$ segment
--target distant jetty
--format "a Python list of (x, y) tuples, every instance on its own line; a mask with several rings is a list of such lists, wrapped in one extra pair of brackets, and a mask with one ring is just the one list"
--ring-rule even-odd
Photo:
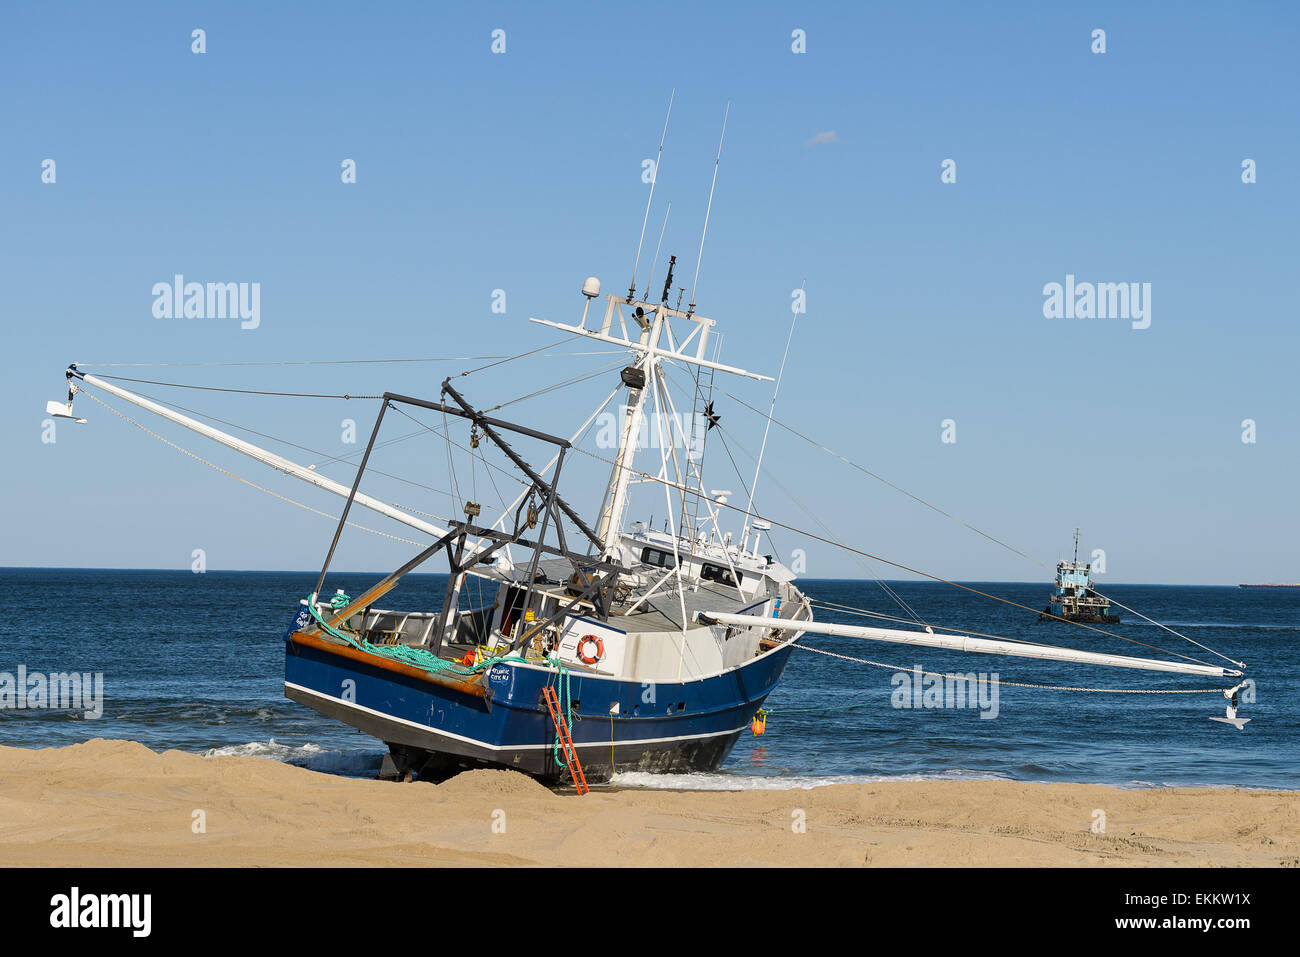
[(1242, 583), (1237, 587), (1244, 588), (1300, 588), (1300, 584), (1269, 583), (1257, 584), (1248, 584)]

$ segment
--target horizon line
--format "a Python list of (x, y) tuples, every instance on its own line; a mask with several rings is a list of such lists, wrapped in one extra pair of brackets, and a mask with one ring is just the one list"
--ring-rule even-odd
[[(189, 573), (196, 576), (212, 573), (253, 574), (288, 574), (319, 575), (319, 569), (256, 569), (226, 568), (195, 572), (187, 568), (23, 565), (0, 565), (0, 571), (89, 571)], [(1211, 587), (1231, 588), (1240, 587), (1244, 584), (1268, 587), (1300, 587), (1286, 583), (1170, 583), (1113, 581), (1108, 584), (1129, 587)], [(942, 585), (950, 583), (923, 577), (913, 578), (869, 578), (804, 576), (795, 580), (801, 581), (914, 583)], [(1044, 585), (1044, 580), (952, 579), (953, 584)], [(389, 571), (363, 570), (334, 570), (334, 574), (367, 574), (388, 575)], [(447, 572), (410, 572), (407, 577), (414, 575), (447, 575)]]

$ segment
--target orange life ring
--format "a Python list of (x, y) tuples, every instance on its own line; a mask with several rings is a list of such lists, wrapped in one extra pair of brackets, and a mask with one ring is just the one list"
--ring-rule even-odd
[[(589, 634), (584, 636), (579, 640), (576, 650), (580, 661), (587, 665), (593, 665), (602, 659), (605, 653), (602, 639), (598, 636)], [(594, 655), (589, 655), (583, 651), (588, 642), (594, 642), (596, 646), (596, 650)]]

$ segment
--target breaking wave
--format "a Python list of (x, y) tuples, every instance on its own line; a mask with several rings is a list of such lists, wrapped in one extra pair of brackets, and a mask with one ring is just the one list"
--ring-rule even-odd
[(265, 742), (252, 742), (209, 749), (203, 753), (203, 757), (254, 757), (270, 759), (320, 772), (344, 775), (368, 775), (378, 771), (385, 751), (379, 750), (331, 750), (309, 743), (296, 747), (279, 743), (273, 738)]

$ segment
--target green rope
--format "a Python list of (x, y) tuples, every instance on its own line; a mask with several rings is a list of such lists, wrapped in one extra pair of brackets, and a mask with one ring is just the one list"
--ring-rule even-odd
[(358, 641), (354, 637), (331, 626), (320, 614), (313, 597), (308, 599), (308, 606), (312, 616), (326, 633), (361, 651), (400, 662), (433, 673), (449, 673), (462, 677), (476, 676), (494, 664), (504, 662), (528, 663), (524, 658), (516, 656), (495, 656), (471, 666), (466, 666), (445, 660), (428, 649), (399, 644), (391, 645), (374, 645)]
[[(320, 614), (313, 594), (307, 601), (311, 615), (325, 632), (358, 650), (413, 666), (432, 673), (448, 672), (463, 677), (475, 676), (496, 663), (514, 663), (531, 664), (525, 658), (513, 655), (492, 656), (473, 666), (464, 666), (443, 659), (427, 649), (398, 644), (394, 645), (374, 645), (359, 641), (354, 637), (331, 626)], [(561, 710), (567, 733), (572, 737), (573, 709), (571, 689), (571, 671), (556, 657), (547, 657), (547, 661), (556, 669), (556, 684)], [(562, 758), (560, 733), (557, 726), (553, 746), (553, 757), (557, 765), (568, 762)], [(345, 596), (336, 595), (332, 603), (335, 608), (345, 607), (351, 601)]]
[[(556, 657), (548, 659), (557, 669), (556, 687), (561, 690), (560, 696), (562, 716), (566, 722), (566, 731), (572, 740), (573, 715), (571, 691), (571, 673)], [(567, 761), (561, 756), (561, 741), (558, 727), (557, 726), (553, 747), (553, 758), (558, 768), (562, 761), (567, 765)]]

